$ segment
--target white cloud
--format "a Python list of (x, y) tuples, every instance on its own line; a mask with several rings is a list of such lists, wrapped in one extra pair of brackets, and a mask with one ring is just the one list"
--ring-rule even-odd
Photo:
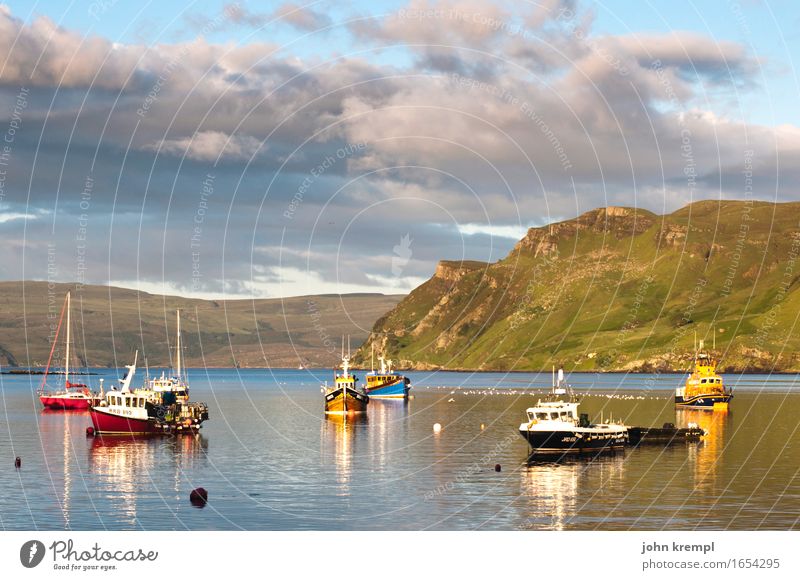
[(458, 224), (458, 231), (464, 235), (488, 235), (494, 237), (498, 237), (519, 240), (525, 236), (529, 227), (518, 225), (496, 225), (471, 223), (465, 224)]
[(0, 210), (0, 224), (10, 222), (16, 220), (34, 220), (39, 217), (33, 214), (25, 213), (7, 212)]
[(166, 139), (146, 146), (147, 149), (176, 156), (185, 156), (190, 159), (197, 161), (213, 162), (219, 160), (232, 160), (247, 161), (259, 152), (262, 143), (252, 136), (242, 135), (235, 135), (231, 136), (219, 131), (202, 131), (196, 133), (191, 137), (175, 139)]

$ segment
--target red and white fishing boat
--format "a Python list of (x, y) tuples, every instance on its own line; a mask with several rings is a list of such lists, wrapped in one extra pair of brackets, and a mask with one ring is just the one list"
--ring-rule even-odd
[(200, 429), (202, 423), (209, 418), (208, 407), (205, 403), (188, 402), (188, 385), (185, 380), (181, 359), (180, 322), (178, 322), (178, 353), (173, 376), (145, 381), (145, 388), (131, 389), (131, 382), (136, 371), (137, 351), (132, 365), (127, 366), (127, 374), (120, 382), (120, 389), (108, 391), (102, 401), (91, 409), (91, 416), (95, 432), (99, 434), (123, 434), (130, 435), (194, 433)]
[(106, 394), (103, 400), (93, 407), (90, 413), (95, 432), (101, 434), (148, 434), (162, 432), (153, 418), (152, 413), (153, 404), (150, 400), (150, 394), (145, 390), (133, 391), (129, 388), (136, 370), (137, 351), (133, 364), (126, 366), (127, 374), (123, 379), (119, 379), (121, 384), (120, 390), (113, 389)]
[[(45, 371), (38, 393), (39, 399), (45, 408), (55, 410), (87, 410), (100, 401), (103, 392), (95, 393), (90, 390), (86, 384), (80, 383), (73, 383), (69, 381), (70, 371), (71, 322), (70, 316), (71, 302), (71, 294), (68, 290), (64, 302)], [(53, 391), (48, 389), (47, 382), (54, 352), (57, 345), (65, 314), (66, 314), (66, 330), (64, 375), (64, 389)]]

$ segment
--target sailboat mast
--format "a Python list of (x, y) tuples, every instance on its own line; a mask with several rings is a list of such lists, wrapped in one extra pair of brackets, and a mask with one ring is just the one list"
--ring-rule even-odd
[(182, 347), (181, 343), (180, 308), (176, 311), (177, 313), (177, 325), (176, 356), (176, 369), (177, 377), (179, 380), (182, 376), (182, 366), (181, 353)]
[(67, 293), (67, 300), (66, 313), (67, 317), (66, 322), (66, 338), (65, 361), (65, 386), (68, 382), (69, 376), (70, 348), (70, 333), (71, 327), (70, 321), (71, 299), (71, 293), (69, 290)]

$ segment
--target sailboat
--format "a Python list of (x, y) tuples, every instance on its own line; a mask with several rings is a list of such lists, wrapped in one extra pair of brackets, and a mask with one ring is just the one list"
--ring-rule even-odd
[(173, 368), (171, 376), (162, 372), (160, 376), (152, 379), (148, 378), (145, 387), (158, 397), (169, 403), (177, 401), (188, 401), (189, 397), (189, 386), (183, 362), (182, 352), (183, 348), (182, 342), (181, 323), (181, 317), (180, 308), (176, 312), (176, 348)]
[[(70, 382), (71, 312), (71, 292), (67, 291), (64, 304), (63, 304), (55, 337), (51, 349), (44, 375), (38, 393), (40, 401), (46, 409), (61, 410), (87, 410), (92, 406), (98, 403), (102, 397), (102, 393), (93, 393), (86, 384)], [(49, 391), (47, 382), (53, 357), (64, 320), (66, 314), (66, 323), (65, 358), (64, 370), (65, 386), (63, 390)]]
[(323, 387), (325, 398), (325, 413), (342, 415), (357, 414), (366, 412), (370, 397), (356, 387), (357, 378), (349, 372), (350, 352), (348, 337), (348, 354), (344, 355), (344, 337), (342, 343), (342, 373), (338, 374), (334, 373), (334, 384), (332, 388)]

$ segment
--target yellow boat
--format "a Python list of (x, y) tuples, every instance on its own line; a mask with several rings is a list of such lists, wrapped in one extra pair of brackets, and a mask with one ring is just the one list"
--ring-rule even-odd
[(731, 390), (725, 388), (723, 378), (716, 371), (717, 361), (708, 353), (703, 351), (703, 341), (700, 341), (700, 350), (696, 353), (694, 370), (686, 380), (684, 387), (675, 390), (675, 403), (677, 408), (688, 408), (721, 411), (727, 411), (733, 395)]
[(350, 358), (349, 349), (347, 357), (342, 352), (342, 373), (334, 375), (334, 385), (330, 388), (324, 385), (323, 390), (325, 397), (325, 414), (347, 415), (365, 413), (370, 397), (356, 387), (357, 378), (349, 372), (349, 362)]

